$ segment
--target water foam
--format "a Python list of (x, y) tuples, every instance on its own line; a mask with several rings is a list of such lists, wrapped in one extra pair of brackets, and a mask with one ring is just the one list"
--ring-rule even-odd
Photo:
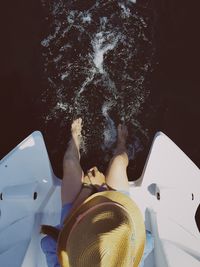
[(108, 112), (111, 108), (113, 103), (111, 102), (104, 102), (102, 106), (102, 113), (106, 120), (106, 124), (103, 132), (104, 140), (104, 144), (103, 148), (110, 148), (116, 140), (117, 133), (114, 121), (111, 118), (108, 113)]
[[(103, 139), (102, 149), (107, 153), (116, 140), (117, 134), (116, 123), (123, 120), (128, 124), (132, 138), (132, 144), (128, 144), (133, 158), (133, 150), (138, 151), (142, 148), (141, 138), (144, 144), (148, 137), (148, 133), (141, 121), (140, 114), (148, 95), (147, 83), (148, 77), (147, 73), (152, 69), (152, 59), (151, 54), (153, 49), (149, 27), (148, 15), (137, 12), (137, 5), (131, 4), (137, 1), (95, 1), (85, 4), (81, 0), (75, 1), (52, 0), (49, 6), (51, 28), (49, 34), (41, 43), (45, 60), (44, 67), (47, 82), (46, 91), (41, 97), (47, 107), (46, 121), (50, 126), (52, 122), (62, 129), (63, 121), (69, 126), (69, 121), (78, 116), (83, 117), (85, 127), (83, 132), (84, 138), (84, 150), (86, 154), (86, 147), (99, 147), (99, 143)], [(133, 133), (136, 128), (139, 139), (133, 137)], [(57, 138), (62, 138), (62, 133)]]
[[(96, 67), (101, 74), (105, 73), (104, 72), (103, 66), (104, 56), (108, 51), (113, 50), (117, 43), (118, 39), (112, 32), (103, 32), (101, 31), (96, 34), (94, 39), (92, 40), (92, 44), (94, 52), (94, 56), (93, 61)], [(110, 39), (111, 41), (111, 43), (107, 43), (105, 44), (106, 39)]]

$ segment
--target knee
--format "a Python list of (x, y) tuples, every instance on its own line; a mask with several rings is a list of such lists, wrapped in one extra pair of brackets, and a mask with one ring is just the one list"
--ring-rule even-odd
[(119, 154), (114, 156), (113, 161), (114, 159), (116, 163), (120, 165), (122, 165), (126, 167), (128, 166), (128, 157), (126, 153), (122, 153), (124, 154)]

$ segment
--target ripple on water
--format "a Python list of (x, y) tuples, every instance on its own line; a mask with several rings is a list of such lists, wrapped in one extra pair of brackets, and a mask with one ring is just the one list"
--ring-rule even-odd
[[(55, 155), (64, 153), (64, 145), (66, 141), (66, 133), (72, 119), (78, 116), (83, 117), (84, 124), (83, 128), (84, 142), (82, 149), (84, 153), (83, 163), (86, 169), (90, 164), (98, 164), (103, 170), (113, 150), (116, 139), (116, 126), (121, 121), (125, 121), (129, 129), (129, 136), (128, 145), (130, 158), (137, 157), (137, 153), (143, 149), (148, 141), (148, 131), (140, 120), (143, 105), (148, 97), (149, 93), (148, 82), (148, 73), (153, 69), (153, 59), (154, 51), (151, 19), (152, 15), (150, 10), (144, 14), (132, 1), (98, 1), (94, 0), (87, 3), (80, 1), (66, 1), (60, 0), (51, 2), (46, 8), (49, 14), (50, 30), (45, 39), (40, 42), (43, 47), (44, 71), (46, 89), (42, 96), (47, 108), (40, 118), (46, 122), (46, 133), (54, 126), (54, 130), (51, 134), (51, 144), (50, 153)], [(86, 162), (91, 162), (87, 166)]]

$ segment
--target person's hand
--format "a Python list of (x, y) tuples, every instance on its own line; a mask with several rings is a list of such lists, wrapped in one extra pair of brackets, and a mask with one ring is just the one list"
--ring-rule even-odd
[(100, 185), (105, 184), (105, 178), (104, 174), (99, 171), (97, 167), (95, 167), (91, 168), (91, 169), (87, 171), (87, 173), (84, 177), (84, 182), (87, 183), (95, 185), (97, 185), (102, 186)]

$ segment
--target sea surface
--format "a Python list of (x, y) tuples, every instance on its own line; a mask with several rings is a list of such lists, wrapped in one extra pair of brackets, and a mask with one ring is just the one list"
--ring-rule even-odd
[(131, 162), (130, 167), (134, 170), (136, 166), (134, 160), (140, 152), (144, 150), (149, 141), (149, 129), (142, 122), (140, 117), (145, 103), (149, 96), (150, 90), (149, 79), (155, 63), (155, 44), (153, 27), (154, 17), (152, 10), (144, 10), (131, 1), (118, 1), (114, 0), (108, 1), (59, 1), (43, 2), (43, 6), (47, 13), (46, 19), (49, 23), (49, 29), (41, 42), (42, 50), (45, 87), (40, 99), (45, 107), (41, 118), (46, 127), (44, 131), (51, 131), (52, 127), (58, 130), (51, 133), (50, 139), (56, 154), (60, 153), (63, 149), (69, 136), (69, 130), (72, 119), (79, 117), (83, 117), (83, 140), (81, 148), (83, 167), (87, 169), (96, 164), (104, 172), (116, 144), (117, 126), (121, 121), (127, 124), (129, 131), (128, 149)]
[(28, 0), (22, 0), (15, 2), (5, 2), (1, 4), (0, 83), (1, 88), (0, 93), (1, 125), (0, 158), (4, 156), (15, 146), (34, 130), (40, 130), (43, 134), (55, 174), (62, 178), (62, 157), (70, 137), (70, 125), (73, 119), (79, 117), (83, 117), (83, 140), (81, 148), (82, 159), (81, 163), (85, 171), (93, 165), (97, 165), (101, 171), (105, 171), (116, 144), (116, 133), (117, 125), (121, 122), (125, 122), (129, 130), (128, 147), (130, 162), (128, 170), (129, 180), (135, 180), (140, 176), (154, 136), (157, 131), (164, 131), (200, 168), (200, 128), (199, 123), (200, 107), (199, 103), (200, 95), (199, 86), (200, 82), (199, 67), (199, 20), (197, 4), (186, 1), (180, 1), (164, 0), (160, 1), (90, 0), (86, 1), (78, 0)]

